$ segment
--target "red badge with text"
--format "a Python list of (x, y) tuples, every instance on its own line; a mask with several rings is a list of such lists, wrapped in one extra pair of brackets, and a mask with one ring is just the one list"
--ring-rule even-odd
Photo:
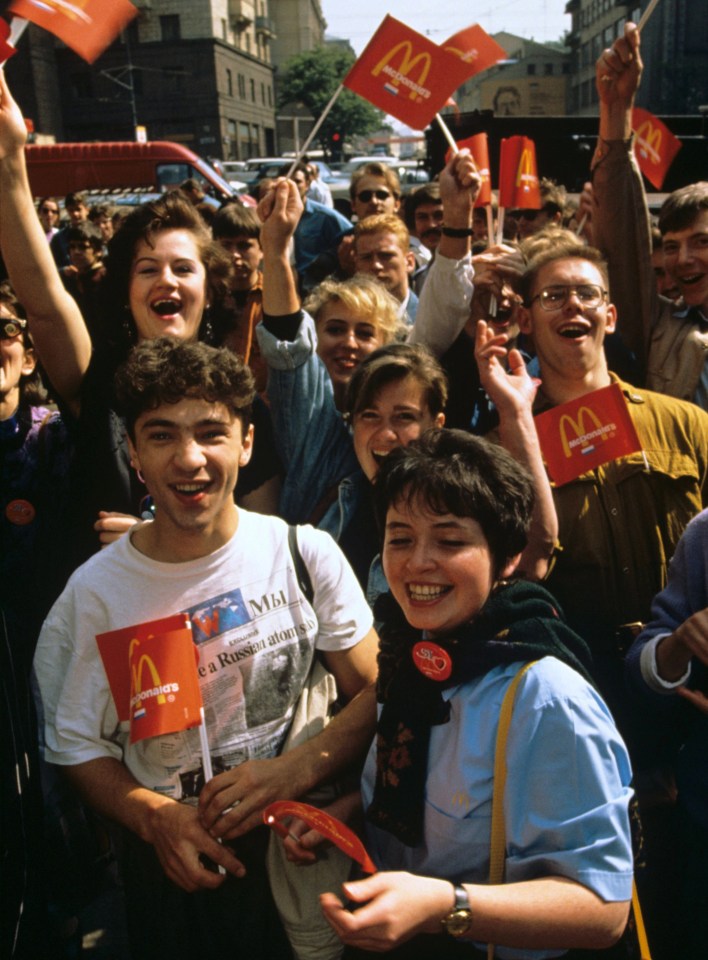
[(417, 669), (425, 676), (430, 679), (441, 682), (446, 680), (450, 677), (452, 670), (452, 659), (445, 649), (431, 641), (425, 640), (415, 644), (412, 650), (413, 661)]
[(559, 406), (534, 417), (541, 448), (551, 479), (560, 486), (603, 464), (641, 450), (641, 444), (620, 386), (616, 383)]
[(120, 721), (130, 723), (130, 742), (135, 743), (146, 738), (188, 729), (200, 724), (202, 703), (197, 669), (198, 651), (193, 642), (191, 625), (186, 614), (179, 615), (97, 635), (96, 639)]
[(35, 507), (28, 501), (24, 499), (16, 499), (9, 502), (6, 506), (5, 511), (5, 515), (7, 519), (12, 525), (23, 526), (30, 524), (35, 519), (36, 513)]
[(263, 810), (263, 822), (282, 835), (279, 822), (282, 818), (293, 817), (303, 820), (310, 828), (319, 832), (347, 855), (361, 865), (362, 869), (368, 873), (376, 873), (376, 869), (363, 844), (353, 831), (338, 819), (317, 808), (305, 803), (285, 800), (272, 803)]
[(28, 20), (55, 35), (87, 62), (92, 63), (116, 38), (139, 11), (127, 0), (12, 0), (8, 8), (8, 12)]
[(536, 160), (536, 154), (534, 141), (524, 136), (515, 136), (500, 140), (499, 206), (508, 209), (541, 209), (540, 191)]
[(634, 150), (637, 162), (643, 174), (657, 190), (661, 189), (668, 170), (682, 145), (679, 139), (675, 137), (664, 123), (648, 111), (641, 108), (634, 108), (632, 114), (632, 127), (635, 133)]
[(469, 75), (469, 65), (454, 54), (446, 52), (439, 46), (388, 14), (342, 82), (346, 87), (413, 128), (421, 130), (427, 126), (453, 93)]

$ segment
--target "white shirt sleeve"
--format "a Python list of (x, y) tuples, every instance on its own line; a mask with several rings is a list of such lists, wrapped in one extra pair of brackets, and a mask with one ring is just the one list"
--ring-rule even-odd
[(463, 329), (469, 317), (473, 290), (474, 269), (469, 254), (460, 260), (453, 260), (437, 254), (434, 258), (422, 290), (415, 323), (407, 338), (408, 342), (424, 344), (438, 358), (448, 350)]
[(667, 681), (660, 676), (656, 660), (656, 650), (659, 642), (671, 633), (666, 632), (657, 635), (647, 642), (642, 649), (640, 656), (640, 666), (642, 677), (649, 688), (659, 693), (665, 694), (674, 692), (678, 687), (682, 686), (688, 681), (690, 674), (690, 664), (682, 677), (676, 681)]

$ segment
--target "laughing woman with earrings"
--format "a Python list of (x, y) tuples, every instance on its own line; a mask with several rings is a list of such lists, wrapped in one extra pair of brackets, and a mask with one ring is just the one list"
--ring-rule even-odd
[[(135, 343), (166, 335), (182, 340), (211, 339), (208, 311), (210, 301), (219, 296), (228, 276), (229, 263), (192, 205), (170, 193), (131, 212), (109, 245), (105, 283), (105, 323), (100, 342), (93, 345), (79, 307), (64, 288), (35, 212), (25, 166), (24, 150), (27, 134), (25, 122), (0, 70), (0, 247), (14, 288), (25, 307), (34, 344), (59, 402), (73, 441), (70, 506), (65, 519), (66, 536), (59, 561), (67, 575), (97, 549), (120, 536), (151, 509), (149, 492), (131, 469), (123, 425), (114, 408), (113, 376)], [(236, 495), (244, 506), (269, 513), (276, 505), (279, 486), (279, 467), (269, 439), (270, 425), (266, 407), (254, 410), (261, 456), (245, 475)]]

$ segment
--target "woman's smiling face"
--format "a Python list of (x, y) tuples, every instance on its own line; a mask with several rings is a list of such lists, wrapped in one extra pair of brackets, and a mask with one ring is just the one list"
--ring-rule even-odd
[(168, 229), (155, 234), (152, 244), (141, 238), (137, 243), (131, 268), (129, 284), (129, 305), (137, 330), (139, 340), (147, 340), (169, 334), (183, 340), (196, 340), (206, 303), (206, 273), (197, 238), (190, 231), (182, 229)]

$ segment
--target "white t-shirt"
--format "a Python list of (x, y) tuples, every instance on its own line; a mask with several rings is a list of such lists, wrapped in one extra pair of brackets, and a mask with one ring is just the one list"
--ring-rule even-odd
[(298, 544), (315, 589), (312, 607), (300, 590), (288, 544), (287, 526), (282, 520), (239, 509), (239, 527), (231, 540), (216, 552), (196, 560), (173, 564), (155, 561), (138, 552), (127, 535), (76, 570), (44, 623), (34, 660), (46, 721), (46, 759), (59, 765), (73, 765), (104, 756), (122, 760), (142, 785), (176, 798), (198, 794), (201, 784), (201, 752), (197, 728), (129, 744), (129, 724), (119, 722), (95, 635), (186, 611), (191, 617), (194, 641), (199, 651), (199, 677), (214, 773), (251, 759), (278, 755), (293, 711), (308, 673), (315, 650), (336, 651), (354, 647), (372, 627), (372, 616), (360, 587), (340, 550), (329, 535), (308, 526), (298, 527)]

